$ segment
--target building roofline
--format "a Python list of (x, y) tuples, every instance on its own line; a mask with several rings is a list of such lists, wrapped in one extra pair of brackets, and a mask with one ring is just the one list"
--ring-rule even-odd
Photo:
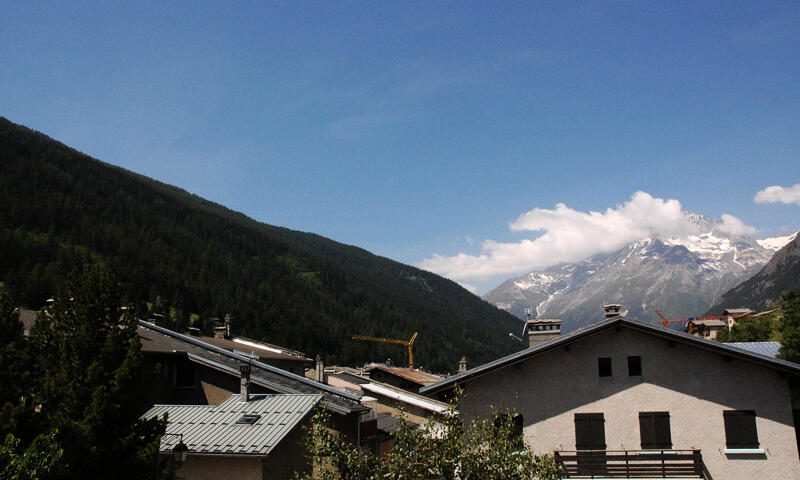
[(583, 339), (615, 326), (623, 326), (635, 330), (660, 336), (669, 340), (693, 346), (701, 349), (732, 356), (794, 375), (800, 375), (800, 364), (778, 359), (741, 349), (722, 343), (702, 338), (682, 332), (668, 329), (658, 325), (627, 318), (622, 316), (616, 316), (573, 331), (552, 340), (506, 356), (458, 374), (436, 383), (421, 388), (419, 393), (427, 395), (451, 388), (467, 382), (501, 368), (519, 363), (526, 360)]
[[(142, 320), (138, 320), (139, 325), (144, 327), (202, 348), (228, 357), (245, 363), (249, 363), (269, 372), (297, 381), (312, 387), (317, 388), (327, 393), (355, 402), (360, 403), (360, 397), (339, 391), (332, 387), (296, 374), (283, 370), (245, 356), (208, 343), (197, 339)], [(300, 394), (303, 392), (291, 391), (286, 393)], [(291, 390), (289, 387), (281, 386), (282, 388)], [(326, 407), (331, 405), (326, 402)], [(214, 363), (211, 359), (207, 361)], [(334, 409), (342, 409), (340, 407)]]

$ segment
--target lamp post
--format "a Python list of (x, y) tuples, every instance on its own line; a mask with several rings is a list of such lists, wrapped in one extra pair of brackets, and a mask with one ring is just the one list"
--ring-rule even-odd
[[(174, 462), (178, 468), (185, 462), (188, 456), (189, 449), (183, 441), (183, 434), (179, 433), (164, 433), (161, 437), (174, 436), (179, 437), (179, 442), (171, 449)], [(158, 479), (158, 456), (160, 452), (160, 445), (156, 452), (156, 463), (155, 478)]]

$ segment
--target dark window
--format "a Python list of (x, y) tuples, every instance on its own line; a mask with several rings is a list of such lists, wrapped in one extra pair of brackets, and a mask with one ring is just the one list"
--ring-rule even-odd
[(195, 387), (195, 369), (193, 364), (183, 361), (185, 362), (178, 362), (175, 369), (174, 384), (176, 387), (187, 388)]
[(598, 372), (600, 377), (612, 377), (612, 359), (609, 357), (602, 357), (598, 359)]
[(642, 371), (641, 356), (627, 356), (628, 364), (628, 372), (629, 376), (642, 376)]
[(252, 425), (256, 423), (260, 417), (260, 415), (254, 414), (245, 414), (235, 423), (240, 424), (245, 424)]
[(606, 448), (604, 425), (604, 417), (603, 413), (585, 413), (581, 414), (575, 414), (575, 424), (576, 446), (576, 450), (601, 450)]
[[(495, 431), (501, 428), (506, 428), (508, 433), (508, 439), (517, 446), (521, 448), (524, 446), (523, 441), (523, 414), (505, 414), (503, 415), (499, 415), (495, 417), (494, 424)], [(503, 422), (509, 422), (506, 424)]]
[(639, 416), (641, 443), (641, 449), (668, 449), (672, 447), (670, 425), (670, 419), (669, 412), (640, 412)]
[(731, 449), (750, 449), (759, 447), (756, 425), (756, 418), (754, 410), (736, 410), (732, 411), (723, 411), (726, 441), (726, 448)]

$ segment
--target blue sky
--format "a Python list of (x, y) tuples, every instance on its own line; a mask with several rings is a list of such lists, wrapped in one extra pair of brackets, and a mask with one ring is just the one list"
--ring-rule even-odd
[[(519, 243), (542, 232), (509, 228), (533, 208), (553, 212), (559, 202), (577, 212), (619, 210), (641, 190), (657, 201), (676, 199), (682, 208), (720, 219), (728, 213), (754, 229), (757, 236), (800, 228), (800, 201), (756, 203), (753, 196), (769, 186), (791, 187), (800, 182), (800, 7), (797, 2), (405, 2), (277, 2), (273, 3), (173, 2), (5, 2), (0, 5), (0, 115), (49, 135), (96, 158), (178, 186), (267, 223), (320, 234), (407, 263), (420, 264), (433, 256), (480, 255), (485, 241)], [(509, 274), (459, 279), (484, 291)]]

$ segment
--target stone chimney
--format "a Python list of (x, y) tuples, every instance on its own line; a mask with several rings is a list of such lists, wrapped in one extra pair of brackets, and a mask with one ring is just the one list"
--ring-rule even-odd
[(317, 355), (315, 359), (315, 375), (314, 379), (321, 383), (325, 383), (324, 364), (322, 360), (320, 355)]
[(465, 356), (462, 356), (462, 357), (458, 364), (458, 374), (463, 373), (467, 371), (467, 360)]
[(562, 320), (554, 318), (537, 318), (533, 319), (529, 318), (526, 323), (523, 334), (528, 340), (528, 346), (532, 347), (559, 337)]
[(250, 380), (251, 364), (240, 364), (240, 402), (248, 402), (249, 400)]

